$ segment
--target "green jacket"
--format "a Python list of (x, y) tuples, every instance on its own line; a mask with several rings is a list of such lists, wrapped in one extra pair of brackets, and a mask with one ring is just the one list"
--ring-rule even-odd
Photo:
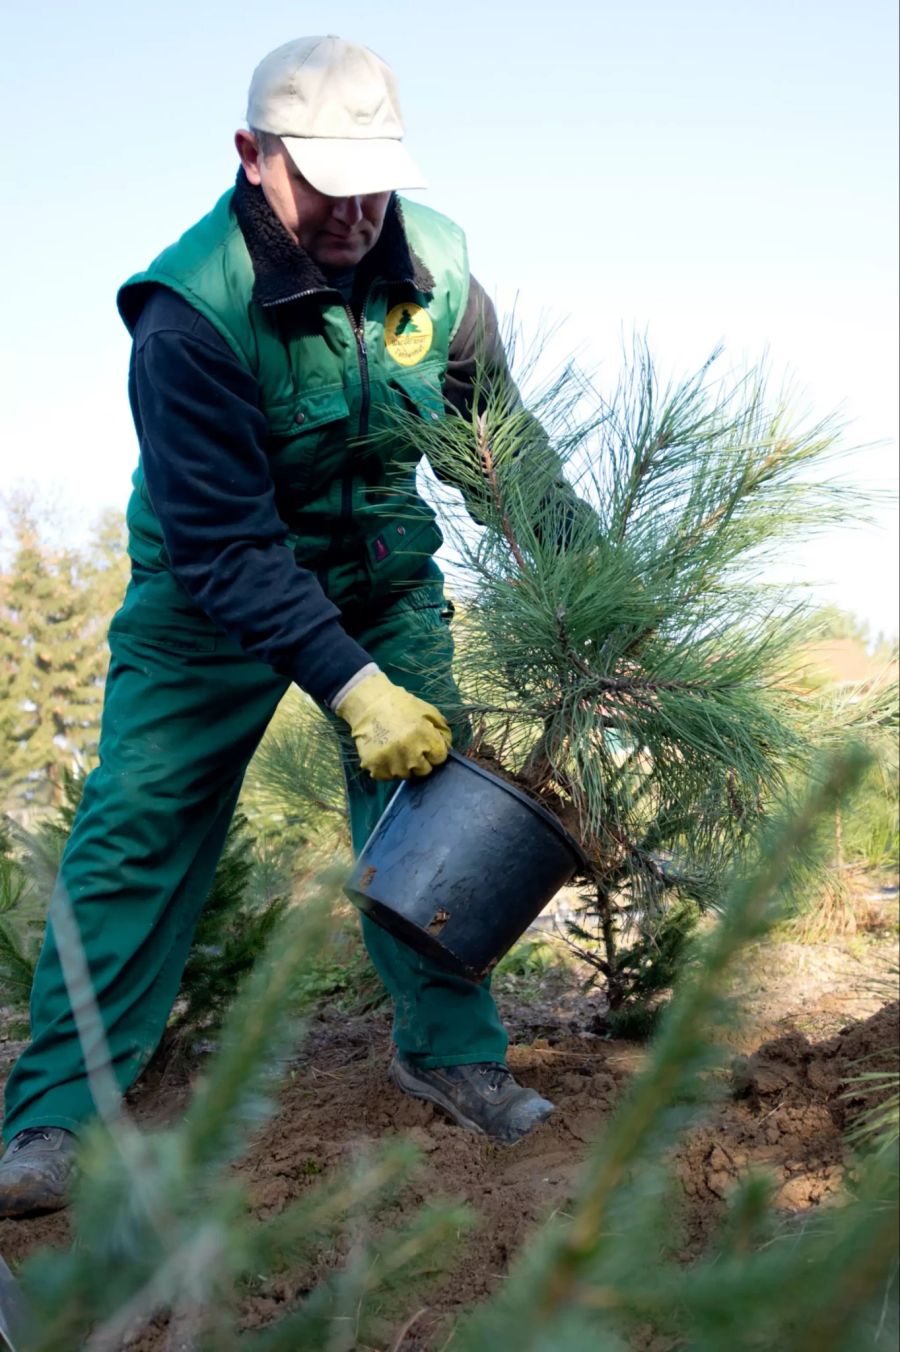
[[(360, 323), (307, 256), (287, 238), (272, 235), (259, 191), (249, 190), (241, 178), (212, 211), (119, 291), (119, 308), (132, 333), (149, 288), (164, 285), (185, 299), (211, 323), (259, 385), (267, 428), (267, 450), (279, 513), (287, 527), (297, 563), (316, 572), (326, 593), (338, 607), (389, 594), (420, 579), (442, 538), (432, 511), (416, 493), (415, 474), (419, 454), (395, 428), (396, 414), (413, 412), (430, 420), (444, 417), (443, 389), (451, 341), (464, 317), (470, 292), (465, 239), (458, 226), (431, 209), (407, 201), (392, 205), (378, 246), (363, 264), (365, 296)], [(137, 563), (154, 568), (167, 565), (163, 535), (138, 466), (128, 513), (131, 553)]]

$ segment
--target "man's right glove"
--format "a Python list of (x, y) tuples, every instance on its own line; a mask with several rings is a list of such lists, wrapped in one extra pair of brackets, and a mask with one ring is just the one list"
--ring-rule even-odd
[(452, 740), (450, 729), (444, 717), (437, 709), (392, 682), (381, 672), (375, 672), (361, 680), (341, 701), (334, 711), (348, 723), (357, 748), (361, 766), (377, 780), (425, 776), (446, 760)]

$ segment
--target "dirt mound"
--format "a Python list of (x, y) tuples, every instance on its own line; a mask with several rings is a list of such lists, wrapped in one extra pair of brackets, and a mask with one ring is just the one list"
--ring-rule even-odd
[[(523, 1240), (550, 1211), (564, 1208), (576, 1189), (579, 1169), (588, 1148), (644, 1053), (639, 1049), (584, 1036), (538, 1038), (534, 1045), (510, 1047), (509, 1062), (519, 1081), (534, 1087), (557, 1104), (557, 1112), (541, 1130), (510, 1149), (454, 1127), (429, 1105), (403, 1096), (387, 1079), (390, 1049), (388, 1020), (382, 1016), (351, 1017), (327, 1010), (312, 1024), (304, 1048), (289, 1072), (276, 1114), (238, 1170), (250, 1193), (252, 1207), (260, 1217), (273, 1216), (334, 1168), (354, 1162), (393, 1135), (409, 1137), (422, 1151), (423, 1161), (413, 1180), (376, 1220), (375, 1230), (400, 1225), (425, 1199), (441, 1196), (467, 1201), (480, 1216), (477, 1227), (462, 1246), (455, 1265), (429, 1294), (429, 1313), (418, 1320), (403, 1348), (421, 1347), (466, 1306), (483, 1298), (498, 1284)], [(244, 1310), (247, 1328), (269, 1321), (333, 1268), (351, 1242), (327, 1246), (312, 1269), (280, 1275), (259, 1284)], [(0, 1252), (13, 1267), (37, 1244), (67, 1242), (70, 1231), (64, 1214), (25, 1222), (0, 1221)], [(144, 1085), (133, 1095), (135, 1115), (146, 1124), (179, 1111), (186, 1097), (186, 1084)], [(153, 1328), (129, 1345), (136, 1352), (157, 1352), (167, 1344), (163, 1328)], [(393, 1333), (415, 1310), (400, 1311)]]

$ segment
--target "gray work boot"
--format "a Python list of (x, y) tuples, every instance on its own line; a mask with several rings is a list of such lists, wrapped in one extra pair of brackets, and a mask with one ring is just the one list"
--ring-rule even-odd
[(74, 1134), (64, 1129), (50, 1126), (25, 1129), (14, 1136), (0, 1162), (0, 1218), (21, 1217), (56, 1211), (68, 1204), (68, 1186), (74, 1171), (76, 1140)]
[(554, 1105), (531, 1089), (518, 1085), (508, 1068), (500, 1063), (489, 1062), (421, 1069), (395, 1055), (390, 1068), (390, 1077), (399, 1088), (411, 1096), (426, 1100), (440, 1107), (460, 1126), (511, 1145), (544, 1120), (554, 1111)]

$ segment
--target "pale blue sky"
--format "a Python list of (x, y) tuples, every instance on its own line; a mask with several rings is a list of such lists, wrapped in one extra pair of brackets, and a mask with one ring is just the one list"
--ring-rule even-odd
[[(817, 413), (843, 403), (854, 443), (880, 443), (856, 454), (849, 473), (860, 483), (895, 491), (897, 445), (897, 24), (895, 0), (713, 0), (608, 2), (395, 4), (134, 0), (130, 4), (4, 2), (0, 40), (3, 119), (7, 129), (2, 220), (4, 319), (0, 341), (0, 479), (56, 488), (78, 523), (102, 505), (124, 505), (136, 451), (125, 392), (129, 342), (113, 307), (117, 285), (208, 209), (236, 171), (230, 135), (241, 124), (251, 68), (268, 49), (303, 33), (332, 32), (373, 46), (398, 72), (410, 147), (431, 181), (423, 200), (455, 217), (468, 231), (473, 270), (504, 307), (517, 300), (526, 327), (564, 318), (566, 340), (581, 347), (601, 384), (614, 385), (622, 332), (646, 328), (664, 367), (678, 372), (700, 361), (720, 337), (737, 361), (768, 347), (776, 370), (790, 367)], [(822, 585), (822, 593), (888, 631), (897, 630), (897, 509), (881, 508), (877, 527), (830, 537), (806, 548), (791, 568)]]

